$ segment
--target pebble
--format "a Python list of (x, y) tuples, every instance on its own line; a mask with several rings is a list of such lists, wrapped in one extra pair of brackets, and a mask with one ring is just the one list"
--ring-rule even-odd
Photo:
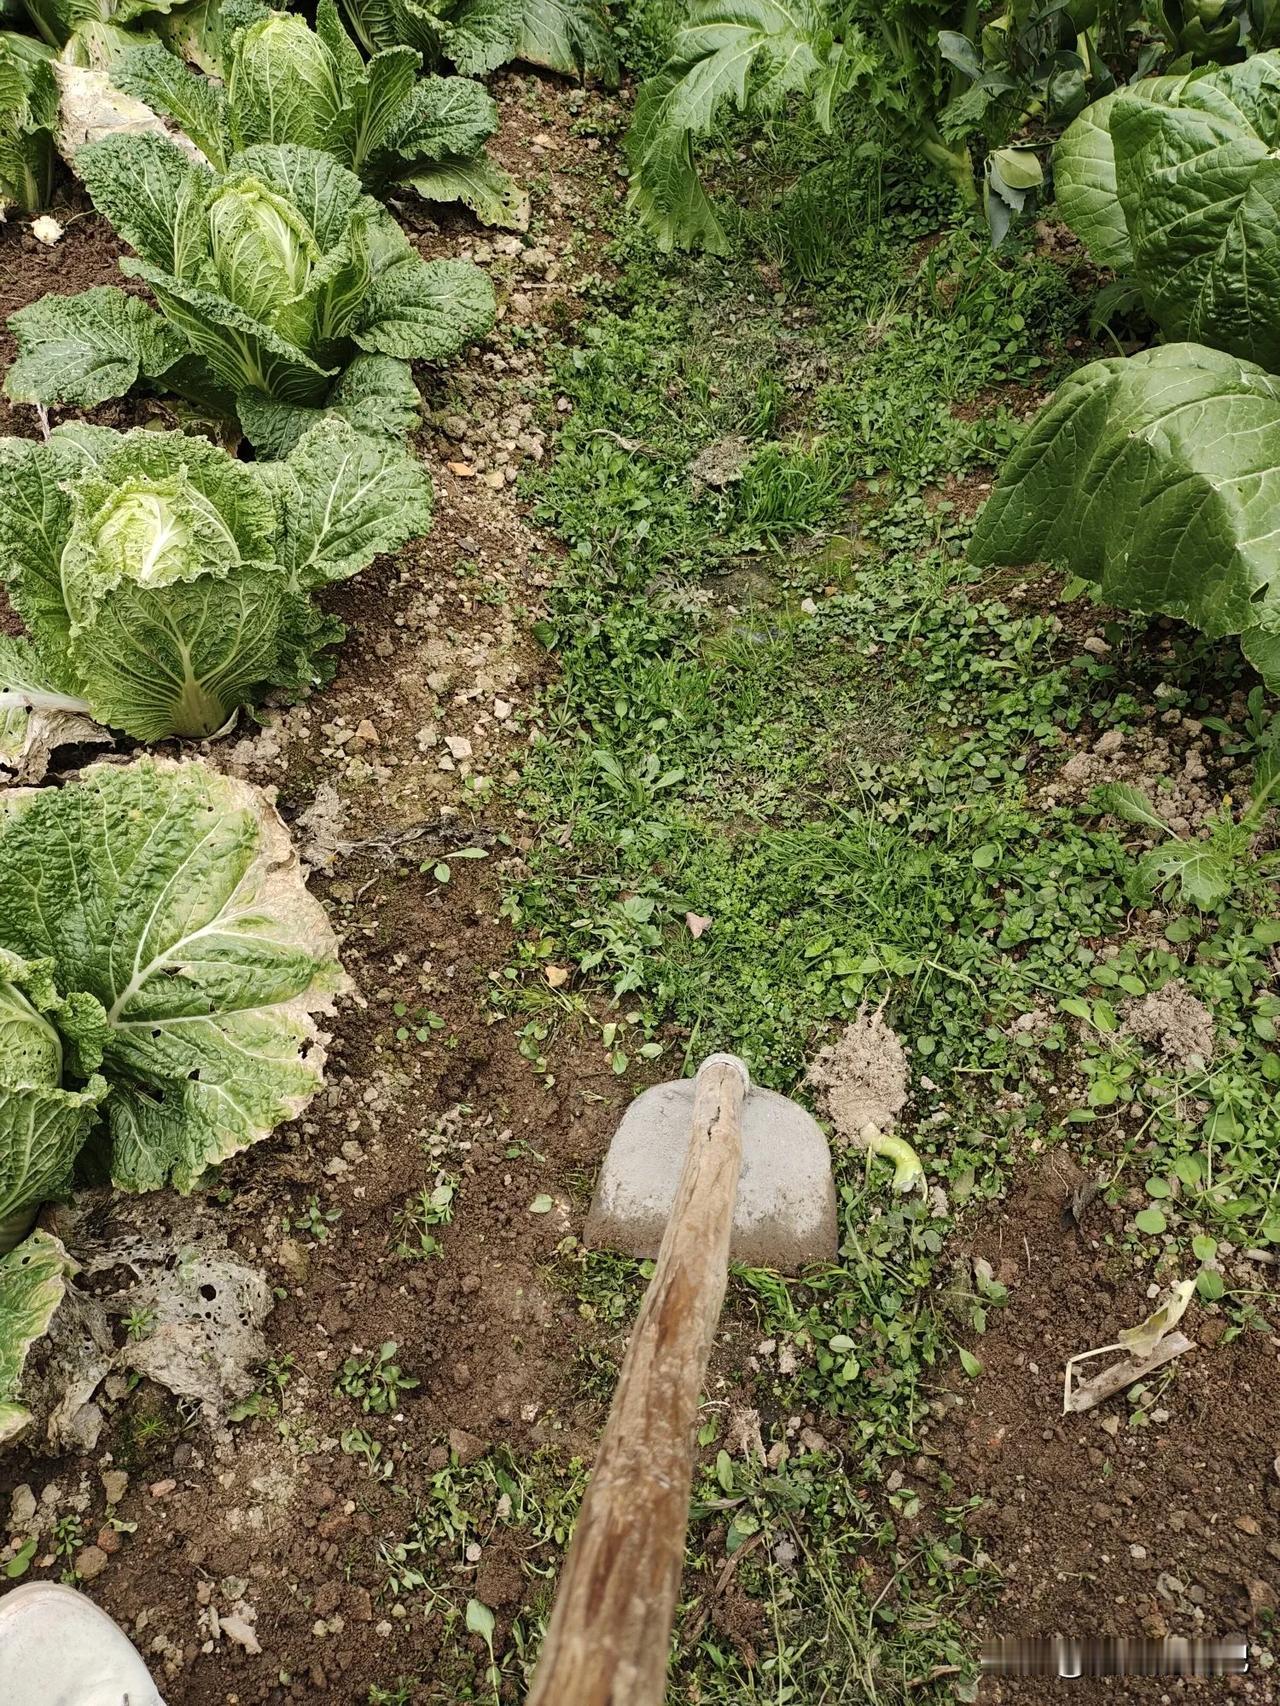
[(10, 1531), (23, 1531), (36, 1515), (37, 1503), (31, 1487), (26, 1483), (16, 1486), (10, 1498), (9, 1525)]
[(87, 1581), (93, 1580), (105, 1569), (109, 1561), (107, 1552), (94, 1543), (80, 1550), (76, 1557), (75, 1568), (81, 1579)]
[(471, 758), (473, 753), (472, 743), (467, 737), (456, 735), (445, 736), (445, 744), (454, 760), (459, 761)]
[(118, 1530), (107, 1525), (101, 1528), (96, 1537), (96, 1546), (109, 1556), (114, 1554), (122, 1548), (122, 1539)]
[(176, 1479), (162, 1479), (150, 1485), (148, 1490), (150, 1495), (153, 1499), (161, 1499), (166, 1497), (176, 1489)]
[(117, 1505), (123, 1500), (130, 1480), (126, 1471), (114, 1469), (102, 1471), (101, 1479), (107, 1503), (113, 1505)]

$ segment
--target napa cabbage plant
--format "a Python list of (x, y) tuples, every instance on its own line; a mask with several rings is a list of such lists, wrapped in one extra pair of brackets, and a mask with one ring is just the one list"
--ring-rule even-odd
[(484, 144), (497, 126), (497, 105), (480, 84), (462, 77), (418, 77), (422, 57), (410, 47), (394, 47), (378, 52), (366, 63), (343, 27), (333, 0), (320, 0), (315, 31), (296, 14), (266, 13), (233, 36), (226, 87), (196, 75), (158, 46), (140, 48), (125, 58), (113, 73), (119, 87), (174, 120), (217, 168), (225, 171), (237, 152), (261, 144), (296, 144), (323, 151), (359, 177), (368, 192), (383, 198), (391, 188), (412, 188), (431, 202), (461, 201), (485, 223), (523, 229), (528, 223), (528, 200), (511, 177), (486, 154)]
[(1093, 362), (1068, 378), (1022, 437), (979, 518), (970, 546), (970, 560), (981, 567), (1050, 561), (1097, 585), (1105, 600), (1120, 607), (1182, 618), (1214, 638), (1238, 634), (1243, 652), (1273, 690), (1280, 687), (1280, 382), (1249, 362), (1198, 344), (1161, 345), (1133, 356)]
[(321, 1083), (325, 1052), (315, 1016), (329, 1012), (345, 982), (324, 910), (307, 892), (285, 825), (257, 789), (203, 766), (143, 758), (127, 766), (94, 765), (62, 789), (13, 790), (0, 807), (0, 1441), (26, 1424), (17, 1389), (28, 1348), (47, 1329), (71, 1267), (58, 1240), (39, 1230), (24, 1238), (42, 1202), (67, 1193), (86, 1141), (99, 1146), (114, 1183), (125, 1190), (192, 1189), (207, 1171), (298, 1115)]
[(338, 419), (317, 423), (283, 461), (244, 463), (203, 439), (178, 433), (72, 426), (55, 429), (48, 443), (0, 439), (0, 528), (8, 593), (31, 638), (0, 638), (0, 710), (78, 712), (144, 740), (208, 737), (270, 687), (295, 695), (331, 673), (325, 651), (345, 630), (313, 605), (316, 589), (349, 577), (429, 527), (432, 491), (426, 470), (398, 442), (372, 439)]
[(79, 149), (76, 165), (96, 206), (137, 253), (119, 262), (122, 272), (147, 284), (160, 311), (110, 285), (72, 296), (47, 296), (9, 319), (20, 353), (6, 376), (6, 393), (16, 401), (91, 407), (145, 380), (237, 419), (253, 445), (276, 456), (285, 453), (320, 414), (333, 411), (366, 432), (406, 433), (417, 421), (419, 401), (408, 360), (442, 360), (488, 329), (494, 317), (493, 288), (479, 268), (460, 260), (422, 261), (393, 217), (361, 189), (360, 179), (317, 150), (295, 145), (253, 147), (234, 154), (223, 172), (197, 163), (179, 147), (156, 135), (118, 134)]
[(1053, 155), (1058, 209), (1097, 262), (1130, 275), (1153, 319), (1169, 339), (1195, 341), (1280, 372), (1280, 53), (1261, 53), (1240, 64), (1178, 76), (1142, 80), (1091, 105), (1065, 132)]
[(368, 55), (405, 45), (418, 51), (432, 68), (445, 60), (465, 75), (481, 75), (511, 61), (520, 61), (571, 76), (581, 73), (612, 85), (617, 82), (618, 68), (603, 0), (341, 0), (352, 30)]
[(223, 26), (221, 0), (20, 0), (21, 6), (41, 40), (71, 63), (103, 70), (127, 42), (160, 40), (183, 59), (191, 61), (213, 75), (222, 75)]
[(0, 218), (11, 207), (24, 212), (39, 212), (48, 205), (53, 192), (57, 163), (55, 136), (59, 104), (58, 88), (49, 62), (50, 52), (29, 38), (7, 33), (0, 34)]

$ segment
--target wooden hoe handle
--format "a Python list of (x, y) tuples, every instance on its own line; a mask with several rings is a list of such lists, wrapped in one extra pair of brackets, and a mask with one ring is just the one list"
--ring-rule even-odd
[(671, 1633), (681, 1577), (692, 1484), (693, 1438), (701, 1390), (726, 1289), (729, 1245), (741, 1163), (743, 1106), (749, 1083), (745, 1065), (730, 1055), (708, 1058), (697, 1075), (689, 1149), (650, 1283), (641, 1305), (564, 1568), (527, 1706), (662, 1706)]

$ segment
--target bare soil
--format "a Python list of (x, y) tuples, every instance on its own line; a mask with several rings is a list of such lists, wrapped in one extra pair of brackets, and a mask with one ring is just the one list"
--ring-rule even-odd
[[(1193, 1303), (1181, 1325), (1196, 1346), (1150, 1381), (1158, 1388), (1145, 1425), (1130, 1428), (1123, 1396), (1078, 1417), (1061, 1415), (1063, 1368), (1070, 1355), (1115, 1341), (1116, 1330), (1139, 1323), (1154, 1307), (1143, 1284), (1109, 1247), (1121, 1232), (1125, 1212), (1094, 1196), (1077, 1225), (1068, 1205), (1085, 1176), (1063, 1155), (1040, 1162), (1016, 1191), (961, 1239), (960, 1261), (982, 1257), (1009, 1291), (1008, 1307), (990, 1312), (986, 1333), (966, 1337), (983, 1370), (972, 1382), (956, 1367), (948, 1383), (946, 1419), (929, 1429), (927, 1453), (910, 1466), (926, 1502), (948, 1477), (945, 1502), (981, 1501), (968, 1522), (1004, 1579), (998, 1601), (978, 1622), (975, 1634), (1224, 1638), (1240, 1634), (1265, 1643), (1274, 1627), (1280, 1583), (1280, 1337), (1273, 1327), (1230, 1338), (1226, 1321)], [(1030, 1703), (1072, 1701), (1218, 1699), (1228, 1695), (1265, 1702), (1277, 1698), (1273, 1672), (1213, 1680), (1023, 1678), (984, 1682), (980, 1699)], [(1267, 1286), (1266, 1269), (1258, 1268), (1252, 1283)]]

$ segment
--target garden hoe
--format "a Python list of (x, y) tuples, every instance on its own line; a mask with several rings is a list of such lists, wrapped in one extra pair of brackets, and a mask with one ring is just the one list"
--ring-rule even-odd
[(725, 1293), (729, 1260), (791, 1272), (836, 1258), (837, 1238), (835, 1193), (826, 1138), (810, 1114), (782, 1095), (752, 1087), (744, 1062), (722, 1053), (705, 1060), (696, 1078), (652, 1087), (631, 1104), (609, 1147), (586, 1224), (585, 1241), (657, 1261), (639, 1312), (565, 1565), (527, 1706), (661, 1706), (681, 1572), (692, 1484), (694, 1432), (702, 1386)]

